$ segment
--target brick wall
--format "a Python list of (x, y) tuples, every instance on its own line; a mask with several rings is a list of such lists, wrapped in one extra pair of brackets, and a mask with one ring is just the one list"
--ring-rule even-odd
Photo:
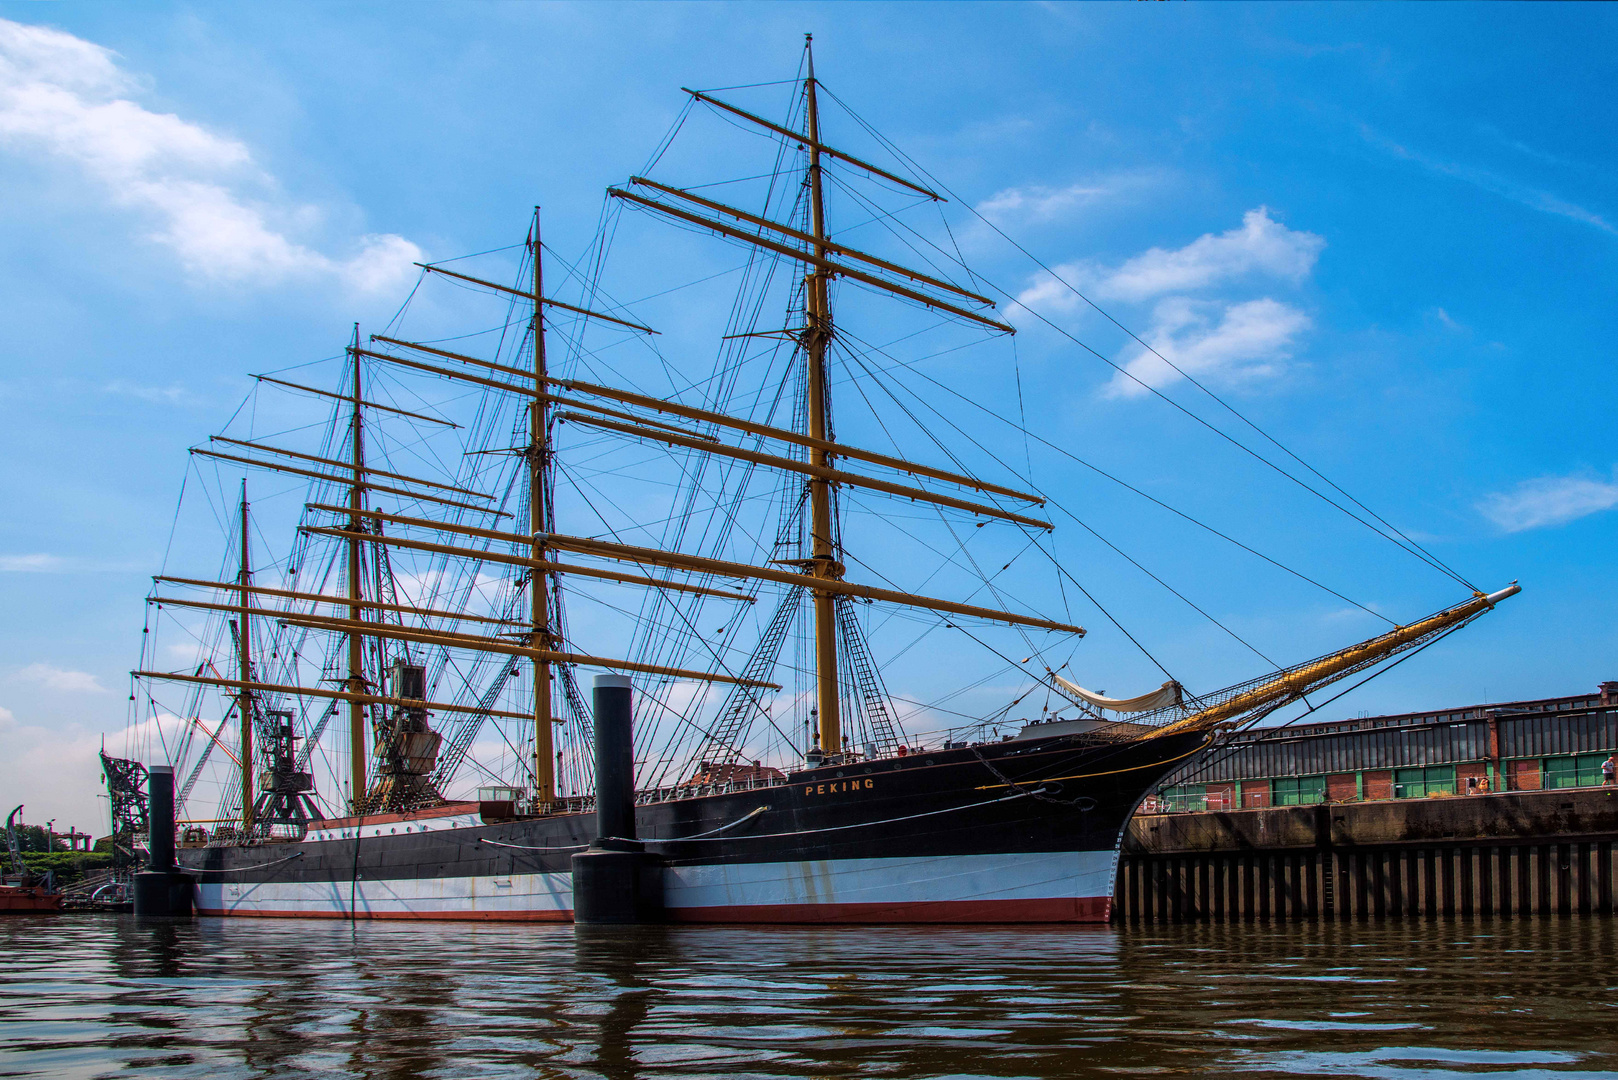
[(1244, 781), (1242, 785), (1242, 808), (1264, 808), (1272, 805), (1271, 799), (1270, 780), (1262, 780)]
[(1543, 787), (1539, 760), (1535, 759), (1508, 762), (1506, 767), (1512, 790), (1537, 790)]
[[(1463, 795), (1480, 791), (1487, 778), (1488, 772), (1486, 763), (1481, 761), (1457, 763), (1456, 768), (1456, 792)], [(1468, 788), (1468, 778), (1474, 778), (1477, 782), (1476, 786)]]
[(1393, 775), (1391, 770), (1368, 770), (1363, 773), (1364, 797), (1367, 801), (1392, 799)]
[(1218, 811), (1235, 809), (1234, 784), (1230, 782), (1207, 784), (1205, 788), (1206, 794), (1207, 808), (1211, 811)]
[(1346, 802), (1355, 801), (1359, 798), (1355, 774), (1351, 773), (1328, 775), (1326, 781), (1326, 798), (1332, 802)]

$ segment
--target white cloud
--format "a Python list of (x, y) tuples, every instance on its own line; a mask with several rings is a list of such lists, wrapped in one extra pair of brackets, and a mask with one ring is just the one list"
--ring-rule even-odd
[(1316, 234), (1290, 229), (1271, 218), (1267, 207), (1259, 207), (1244, 214), (1242, 226), (1219, 234), (1207, 233), (1178, 250), (1152, 248), (1114, 268), (1073, 261), (1056, 267), (1054, 274), (1040, 273), (1017, 298), (1018, 306), (1049, 312), (1069, 313), (1084, 306), (1072, 288), (1088, 293), (1095, 299), (1141, 302), (1167, 294), (1204, 290), (1254, 277), (1277, 278), (1297, 283), (1310, 274), (1326, 241)]
[(1136, 396), (1147, 392), (1147, 387), (1160, 388), (1181, 378), (1179, 371), (1200, 378), (1212, 376), (1228, 382), (1274, 375), (1290, 355), (1295, 338), (1312, 324), (1308, 316), (1296, 308), (1266, 297), (1228, 306), (1176, 297), (1158, 303), (1151, 326), (1143, 338), (1154, 352), (1139, 348), (1122, 366), (1128, 374), (1116, 373), (1104, 391), (1105, 397)]
[(1297, 337), (1311, 326), (1310, 317), (1297, 307), (1270, 297), (1243, 300), (1227, 293), (1256, 279), (1296, 284), (1310, 275), (1326, 242), (1318, 234), (1290, 229), (1272, 218), (1266, 206), (1247, 211), (1240, 227), (1220, 233), (1208, 233), (1175, 250), (1154, 247), (1113, 267), (1071, 262), (1036, 277), (1018, 297), (1016, 307), (1052, 314), (1072, 314), (1084, 306), (1075, 289), (1099, 300), (1126, 303), (1155, 301), (1142, 340), (1120, 363), (1126, 373), (1116, 374), (1102, 392), (1109, 397), (1130, 397), (1170, 384), (1181, 377), (1179, 372), (1228, 380), (1257, 378), (1277, 374), (1290, 357)]
[(1098, 276), (1093, 266), (1075, 262), (1056, 266), (1053, 273), (1039, 273), (1031, 284), (1020, 292), (1013, 303), (1007, 309), (1007, 315), (1015, 321), (1020, 310), (1037, 311), (1046, 314), (1069, 314), (1083, 307), (1083, 302), (1074, 291), (1089, 292), (1093, 290)]
[(106, 189), (114, 203), (138, 213), (148, 223), (151, 239), (172, 249), (187, 270), (201, 278), (230, 282), (335, 279), (360, 293), (393, 290), (411, 277), (422, 252), (411, 242), (392, 234), (361, 237), (352, 256), (335, 258), (290, 239), (277, 222), (306, 224), (320, 219), (319, 209), (291, 204), (279, 193), (274, 178), (257, 166), (247, 145), (171, 114), (153, 113), (130, 98), (139, 91), (138, 81), (119, 67), (111, 51), (58, 30), (0, 19), (0, 142), (70, 163)]
[(164, 653), (183, 668), (195, 668), (203, 658), (204, 650), (202, 645), (194, 641), (186, 641), (177, 643), (170, 643), (164, 646)]
[[(1055, 186), (1035, 184), (1006, 188), (997, 192), (977, 205), (976, 210), (986, 219), (1001, 225), (1051, 225), (1073, 222), (1088, 210), (1103, 202), (1115, 205), (1122, 201), (1128, 201), (1163, 183), (1165, 174), (1155, 169), (1133, 169), (1091, 176), (1067, 185)], [(970, 227), (957, 238), (969, 245), (987, 237)]]
[(1096, 290), (1100, 298), (1140, 301), (1173, 292), (1199, 289), (1254, 275), (1299, 281), (1310, 273), (1326, 241), (1316, 234), (1292, 230), (1272, 219), (1266, 206), (1246, 212), (1242, 226), (1217, 235), (1207, 233), (1177, 251), (1154, 248), (1128, 261), (1101, 280)]
[(63, 560), (56, 556), (45, 554), (25, 554), (23, 555), (0, 555), (0, 572), (49, 572), (62, 568)]
[(1491, 494), (1478, 505), (1481, 512), (1507, 533), (1562, 524), (1618, 506), (1618, 468), (1614, 468), (1614, 481), (1578, 476), (1548, 476), (1528, 480), (1509, 493)]
[(978, 205), (977, 210), (990, 220), (1003, 221), (1012, 218), (1039, 221), (1048, 221), (1065, 217), (1077, 208), (1112, 194), (1115, 188), (1105, 185), (1074, 184), (1066, 187), (1054, 188), (1036, 185), (1002, 190)]
[(0, 573), (127, 573), (139, 568), (138, 564), (123, 562), (97, 562), (74, 557), (65, 558), (60, 556), (41, 553), (0, 555)]
[(102, 392), (110, 395), (128, 397), (155, 404), (178, 404), (189, 396), (184, 388), (177, 385), (166, 387), (145, 386), (122, 380), (116, 380), (101, 387)]
[[(394, 574), (395, 588), (401, 603), (424, 608), (442, 609), (450, 607), (475, 615), (499, 616), (493, 605), (505, 599), (511, 580), (481, 571), (475, 578), (470, 593), (462, 594), (467, 584), (460, 576), (440, 569), (421, 571), (408, 571), (401, 568)], [(455, 603), (449, 602), (451, 597), (457, 598)]]
[[(1361, 125), (1360, 133), (1367, 142), (1393, 156), (1416, 164), (1432, 172), (1451, 177), (1541, 212), (1563, 217), (1594, 227), (1610, 234), (1618, 234), (1618, 229), (1599, 213), (1568, 201), (1553, 193), (1526, 185), (1483, 169), (1459, 163), (1440, 160), (1395, 142), (1366, 125)], [(1514, 145), (1530, 153), (1536, 153), (1519, 143)]]
[(100, 793), (98, 752), (103, 736), (72, 725), (42, 725), (20, 722), (9, 709), (0, 708), (0, 730), (5, 734), (5, 752), (0, 754), (0, 787), (12, 800), (5, 809), (20, 803), (26, 805), (28, 820), (38, 822), (52, 819), (97, 833), (106, 827), (105, 811), (97, 804)]
[(107, 693), (106, 689), (93, 674), (61, 668), (37, 662), (18, 669), (12, 679), (37, 685), (49, 690), (68, 692)]

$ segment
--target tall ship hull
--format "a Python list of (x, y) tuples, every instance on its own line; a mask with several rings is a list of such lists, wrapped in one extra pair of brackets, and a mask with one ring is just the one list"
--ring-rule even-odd
[[(645, 802), (636, 809), (637, 834), (655, 854), (665, 917), (676, 922), (786, 923), (1092, 923), (1108, 921), (1121, 831), (1146, 791), (1207, 741), (1200, 732), (1141, 742), (1108, 745), (1076, 736), (1037, 737), (793, 773), (783, 783)], [(197, 909), (200, 914), (273, 917), (519, 921), (572, 921), (573, 897), (570, 858), (597, 837), (595, 815), (586, 811), (515, 820), (505, 804), (466, 803), (421, 812), (316, 822), (303, 843), (184, 850), (181, 866), (198, 877)]]

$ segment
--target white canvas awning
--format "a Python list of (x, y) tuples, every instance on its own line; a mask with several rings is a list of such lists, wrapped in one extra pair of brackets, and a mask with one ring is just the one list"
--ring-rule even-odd
[(1131, 698), (1109, 698), (1087, 690), (1053, 672), (1051, 676), (1054, 681), (1077, 698), (1094, 706), (1120, 712), (1142, 712), (1179, 704), (1184, 700), (1181, 684), (1171, 680), (1164, 683), (1159, 689)]

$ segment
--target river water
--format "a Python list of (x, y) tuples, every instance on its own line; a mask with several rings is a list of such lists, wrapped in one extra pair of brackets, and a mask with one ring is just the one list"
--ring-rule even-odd
[(1611, 1077), (1618, 1074), (1618, 921), (1600, 918), (1510, 922), (1458, 920), (1345, 925), (1249, 925), (1148, 928), (653, 928), (613, 932), (546, 926), (222, 920), (146, 923), (124, 915), (0, 918), (0, 1077), (299, 1077), (475, 1078), (496, 1077), (1105, 1077), (1155, 1074), (1368, 1077)]

